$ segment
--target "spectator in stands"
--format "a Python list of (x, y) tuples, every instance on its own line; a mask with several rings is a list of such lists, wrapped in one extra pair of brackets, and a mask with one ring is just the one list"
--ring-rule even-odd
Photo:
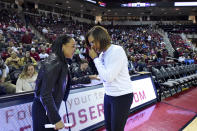
[(54, 33), (51, 39), (54, 41), (57, 37), (56, 33), (55, 35)]
[(147, 40), (150, 41), (151, 41), (151, 36), (149, 35)]
[(5, 62), (6, 65), (10, 68), (11, 67), (17, 69), (21, 68), (20, 67), (20, 59), (14, 51), (11, 53), (11, 57), (7, 58)]
[(24, 66), (28, 63), (30, 63), (34, 65), (35, 67), (37, 64), (36, 60), (32, 57), (30, 56), (30, 52), (28, 51), (26, 51), (26, 53), (24, 57), (22, 59), (21, 57), (20, 64), (22, 66)]
[(26, 27), (24, 25), (21, 29), (22, 32), (27, 32)]
[(25, 56), (25, 53), (23, 52), (23, 48), (19, 47), (18, 50), (18, 57), (21, 58)]
[(158, 50), (156, 56), (157, 54), (157, 62), (160, 62), (162, 57), (162, 51), (160, 50)]
[(11, 55), (13, 51), (14, 50), (10, 47), (9, 46), (7, 51), (10, 56), (11, 56)]
[(128, 57), (128, 65), (129, 73), (130, 75), (136, 72), (135, 66), (134, 65), (132, 61), (134, 60), (132, 60), (133, 58), (134, 57)]
[(174, 58), (178, 59), (179, 58), (179, 54), (178, 49), (175, 49), (174, 54)]
[(16, 32), (21, 32), (21, 30), (16, 22), (15, 25)]
[(43, 50), (46, 51), (46, 49), (44, 45), (42, 43), (38, 48), (38, 52), (39, 54), (42, 53)]
[(158, 60), (157, 55), (155, 54), (153, 55), (152, 55), (151, 59), (153, 62), (157, 62)]
[(186, 56), (182, 55), (178, 58), (178, 62), (183, 63), (185, 62), (185, 57)]
[(39, 53), (40, 60), (44, 60), (45, 59), (49, 56), (46, 52), (45, 46), (41, 51), (40, 55)]
[(23, 36), (22, 37), (22, 41), (21, 39), (22, 43), (28, 44), (31, 44), (32, 42), (32, 38), (28, 31), (27, 30)]
[(9, 47), (12, 48), (13, 51), (17, 53), (18, 53), (17, 46), (16, 48), (13, 42), (14, 41), (10, 41), (9, 43)]
[(86, 51), (85, 43), (84, 42), (81, 48), (80, 47), (80, 52), (79, 57), (82, 59), (87, 58)]
[(51, 48), (51, 44), (50, 43), (46, 43), (46, 53), (49, 54), (52, 52)]
[(76, 67), (73, 69), (72, 70), (72, 74), (71, 72), (73, 80), (78, 81), (77, 83), (75, 81), (75, 84), (86, 84), (90, 83), (92, 79), (93, 80), (94, 79), (99, 80), (97, 75), (93, 75), (93, 74), (88, 66), (88, 61), (84, 59), (81, 59), (80, 66), (81, 67)]
[(197, 64), (197, 54), (195, 54), (193, 58), (194, 60), (194, 64)]
[(137, 63), (137, 68), (139, 72), (144, 70), (145, 67), (146, 69), (146, 65), (145, 60), (142, 56), (139, 61)]
[(167, 49), (163, 49), (162, 52), (162, 56), (165, 63), (166, 57), (168, 57), (168, 53)]
[(16, 86), (9, 81), (6, 80), (9, 74), (9, 68), (8, 67), (4, 62), (2, 58), (0, 58), (0, 83), (1, 91), (0, 91), (1, 93), (3, 88), (4, 89), (6, 94), (14, 94), (16, 90)]
[(25, 65), (23, 70), (21, 74), (20, 74), (16, 84), (16, 93), (25, 92), (27, 91), (31, 91), (35, 90), (35, 82), (37, 78), (37, 74), (38, 75), (33, 64), (29, 63)]
[(47, 34), (48, 32), (47, 28), (45, 26), (42, 30), (43, 35), (44, 34)]
[(4, 34), (3, 33), (2, 29), (0, 29), (0, 35)]
[(9, 30), (7, 31), (16, 32), (16, 29), (13, 23), (12, 23), (10, 24), (9, 25), (7, 28)]
[(20, 48), (24, 48), (23, 43), (20, 42), (18, 48), (19, 49)]
[(0, 36), (0, 49), (5, 48), (6, 48), (5, 42), (3, 37), (1, 33)]
[(76, 75), (76, 77), (79, 77), (84, 75), (88, 75), (92, 74), (92, 73), (89, 67), (88, 66), (88, 61), (84, 59), (81, 59), (80, 66), (81, 67), (77, 69), (80, 69), (77, 71), (79, 71)]
[(10, 53), (9, 55), (8, 50), (10, 48), (7, 48), (3, 50), (1, 54), (1, 58), (5, 61), (6, 59), (10, 57)]
[(31, 48), (30, 56), (34, 58), (36, 61), (40, 61), (40, 57), (38, 53), (36, 52), (35, 48)]
[(131, 58), (130, 59), (135, 69), (137, 68), (137, 61), (135, 57), (131, 56)]

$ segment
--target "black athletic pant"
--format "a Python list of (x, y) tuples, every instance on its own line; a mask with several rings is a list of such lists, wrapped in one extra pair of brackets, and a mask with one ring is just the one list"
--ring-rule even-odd
[(107, 130), (108, 131), (124, 131), (124, 127), (126, 123), (130, 110), (131, 105), (133, 101), (133, 93), (132, 93), (124, 95), (115, 97), (111, 96), (109, 96), (105, 94), (104, 99), (104, 112), (105, 122), (105, 126)]
[(48, 129), (43, 126), (46, 124), (50, 124), (48, 117), (46, 116), (46, 112), (42, 104), (38, 98), (35, 98), (33, 102), (32, 109), (32, 113), (33, 127), (33, 131), (56, 131), (52, 128), (48, 128)]

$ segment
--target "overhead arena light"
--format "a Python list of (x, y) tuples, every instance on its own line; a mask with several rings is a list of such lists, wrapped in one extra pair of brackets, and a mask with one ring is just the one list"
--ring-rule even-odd
[(197, 6), (197, 2), (174, 2), (174, 6)]
[(84, 1), (90, 2), (96, 4), (97, 2), (93, 0), (86, 0)]

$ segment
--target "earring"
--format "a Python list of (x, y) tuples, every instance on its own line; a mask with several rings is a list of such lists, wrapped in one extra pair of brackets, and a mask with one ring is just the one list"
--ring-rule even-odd
[(64, 52), (64, 47), (62, 45), (62, 52)]

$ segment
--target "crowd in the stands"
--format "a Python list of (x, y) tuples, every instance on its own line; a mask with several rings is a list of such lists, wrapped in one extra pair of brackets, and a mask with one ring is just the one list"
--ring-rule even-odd
[[(11, 94), (21, 92), (34, 90), (35, 86), (35, 82), (40, 67), (45, 59), (52, 53), (51, 46), (54, 40), (59, 36), (63, 34), (67, 34), (72, 36), (76, 40), (77, 44), (74, 56), (72, 60), (67, 60), (69, 61), (72, 79), (81, 82), (78, 84), (86, 84), (90, 83), (92, 79), (97, 79), (97, 71), (92, 60), (88, 55), (88, 46), (85, 41), (85, 36), (88, 30), (95, 25), (91, 24), (83, 23), (72, 20), (72, 18), (63, 16), (54, 16), (51, 14), (47, 15), (43, 14), (36, 15), (31, 15), (26, 18), (26, 22), (16, 13), (4, 9), (0, 11), (0, 52), (1, 56), (0, 63), (0, 94)], [(149, 71), (149, 67), (160, 64), (165, 64), (169, 63), (168, 57), (169, 55), (162, 36), (158, 33), (156, 29), (148, 25), (128, 26), (110, 26), (103, 26), (107, 28), (112, 39), (112, 44), (121, 45), (125, 50), (127, 54), (129, 62), (128, 64), (128, 68), (131, 74), (141, 71)], [(171, 42), (174, 46), (175, 50), (175, 56), (179, 62), (183, 62), (187, 59), (193, 59), (196, 63), (197, 57), (192, 51), (183, 41), (178, 35), (170, 34), (169, 37)], [(33, 30), (29, 26), (30, 24), (42, 34), (46, 39), (46, 41), (40, 37), (35, 35)]]

